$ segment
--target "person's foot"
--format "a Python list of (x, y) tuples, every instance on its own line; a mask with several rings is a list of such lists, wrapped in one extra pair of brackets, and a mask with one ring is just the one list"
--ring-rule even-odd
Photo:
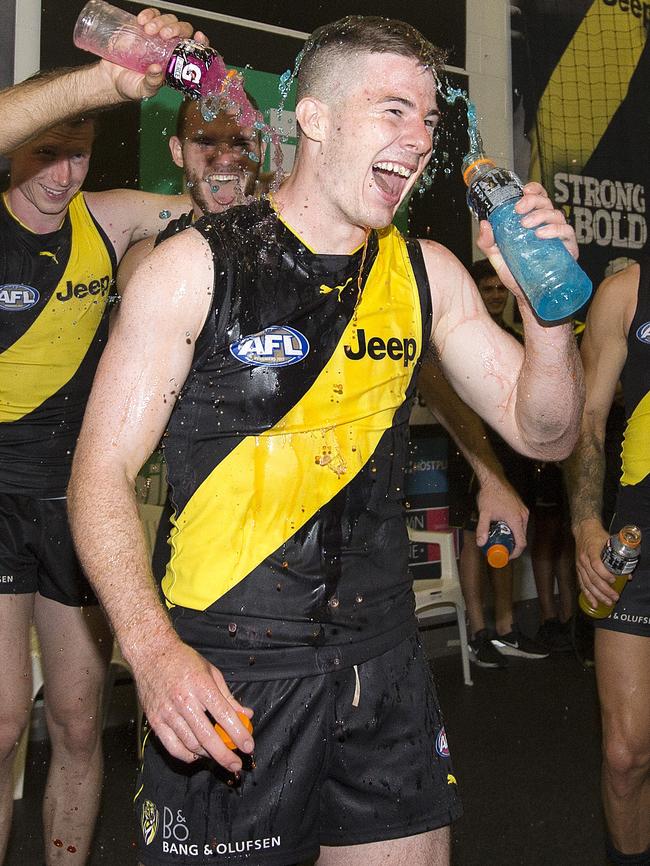
[(481, 629), (468, 643), (470, 661), (479, 667), (488, 668), (503, 668), (507, 667), (507, 661), (504, 657), (492, 644), (489, 629)]
[(561, 623), (557, 617), (546, 620), (541, 624), (535, 636), (535, 640), (540, 644), (545, 647), (548, 652), (553, 653), (574, 651), (571, 639), (571, 619), (565, 623)]
[(516, 625), (513, 625), (511, 632), (503, 635), (496, 634), (490, 641), (500, 654), (523, 658), (534, 659), (546, 658), (549, 654), (548, 650), (542, 645), (535, 640), (521, 633)]

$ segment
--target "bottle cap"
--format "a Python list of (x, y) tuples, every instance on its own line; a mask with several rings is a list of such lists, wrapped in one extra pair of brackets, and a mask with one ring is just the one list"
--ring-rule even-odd
[[(214, 728), (216, 732), (221, 738), (226, 746), (233, 750), (238, 748), (227, 732), (217, 723), (215, 723)], [(247, 716), (239, 712), (237, 714), (239, 719), (245, 728), (252, 734), (253, 730), (252, 722)]]
[(487, 561), (490, 566), (494, 568), (503, 568), (508, 564), (510, 556), (509, 550), (505, 545), (497, 543), (490, 546), (486, 554)]
[(494, 161), (482, 153), (470, 153), (472, 154), (467, 154), (463, 161), (462, 170), (463, 179), (466, 185), (469, 186), (473, 172), (482, 165), (485, 165), (494, 167), (495, 165)]
[(619, 531), (618, 535), (619, 541), (628, 547), (634, 548), (639, 546), (641, 541), (641, 532), (639, 528), (633, 525), (626, 525)]

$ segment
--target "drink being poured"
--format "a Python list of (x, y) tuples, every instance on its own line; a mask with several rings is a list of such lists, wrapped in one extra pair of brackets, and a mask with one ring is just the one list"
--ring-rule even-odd
[(121, 66), (142, 73), (152, 64), (159, 64), (165, 71), (165, 83), (192, 98), (201, 100), (202, 113), (206, 121), (212, 120), (220, 110), (236, 110), (240, 126), (253, 126), (260, 118), (245, 94), (242, 75), (235, 70), (228, 70), (222, 58), (216, 50), (193, 40), (177, 38), (166, 40), (157, 35), (149, 35), (138, 24), (135, 16), (101, 0), (89, 0), (80, 13), (74, 29), (73, 39), (76, 46)]

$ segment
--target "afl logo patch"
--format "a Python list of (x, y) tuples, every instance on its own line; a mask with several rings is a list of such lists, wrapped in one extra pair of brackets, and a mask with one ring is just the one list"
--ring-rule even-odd
[(448, 745), (445, 728), (443, 726), (437, 735), (435, 747), (438, 755), (443, 758), (450, 758), (450, 751)]
[(305, 336), (294, 329), (287, 326), (271, 326), (258, 333), (243, 337), (230, 345), (230, 351), (234, 358), (246, 365), (275, 367), (292, 365), (302, 361), (310, 351), (309, 343)]
[(0, 309), (15, 312), (19, 312), (27, 310), (34, 306), (38, 301), (40, 297), (39, 293), (35, 288), (21, 284), (5, 284), (0, 287)]
[(639, 327), (636, 332), (636, 335), (639, 341), (644, 342), (642, 343), (650, 344), (650, 322), (646, 322)]

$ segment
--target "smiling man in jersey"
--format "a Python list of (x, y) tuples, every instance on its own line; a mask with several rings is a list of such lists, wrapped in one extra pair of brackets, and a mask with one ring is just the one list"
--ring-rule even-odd
[[(422, 358), (431, 346), (460, 396), (524, 453), (558, 459), (568, 454), (576, 438), (583, 382), (570, 326), (540, 327), (500, 256), (488, 224), (481, 225), (480, 244), (519, 303), (529, 352), (492, 322), (468, 273), (449, 251), (432, 242), (405, 241), (390, 221), (432, 155), (432, 132), (439, 119), (433, 73), (441, 56), (410, 24), (356, 15), (322, 28), (309, 39), (298, 76), (299, 147), (293, 172), (271, 199), (205, 218), (159, 246), (136, 271), (99, 368), (76, 454), (70, 491), (73, 532), (82, 560), (132, 665), (152, 734), (147, 738), (136, 800), (140, 862), (146, 866), (188, 862), (287, 866), (318, 857), (319, 866), (390, 863), (414, 866), (449, 863), (449, 823), (461, 812), (444, 726), (414, 617), (403, 501), (409, 411)], [(162, 584), (169, 612), (158, 601), (133, 496), (134, 476), (163, 433), (175, 514), (171, 558)], [(546, 237), (561, 237), (575, 255), (575, 234), (538, 184), (529, 184), (517, 208), (524, 221)], [(238, 789), (227, 783), (220, 768), (236, 773), (254, 749), (256, 768), (242, 772)], [(214, 719), (229, 733), (241, 754), (229, 750), (213, 728)], [(255, 741), (236, 713), (252, 714)]]
[[(116, 266), (130, 243), (157, 232), (165, 225), (161, 210), (178, 216), (187, 205), (185, 198), (156, 196), (128, 190), (83, 193), (95, 131), (95, 122), (82, 112), (154, 94), (162, 83), (162, 70), (154, 65), (143, 76), (102, 62), (75, 70), (44, 74), (0, 93), (0, 149), (10, 158), (10, 185), (0, 204), (0, 523), (0, 654), (3, 660), (0, 689), (0, 862), (8, 842), (12, 808), (12, 766), (18, 742), (28, 722), (31, 694), (30, 627), (36, 625), (45, 684), (45, 711), (52, 752), (43, 810), (45, 863), (54, 865), (73, 858), (80, 866), (87, 862), (101, 791), (102, 772), (101, 731), (103, 686), (113, 638), (75, 556), (66, 515), (66, 490), (76, 441), (96, 366), (107, 337), (107, 312)], [(138, 20), (147, 32), (169, 38), (192, 35), (191, 26), (152, 10), (142, 10)]]

